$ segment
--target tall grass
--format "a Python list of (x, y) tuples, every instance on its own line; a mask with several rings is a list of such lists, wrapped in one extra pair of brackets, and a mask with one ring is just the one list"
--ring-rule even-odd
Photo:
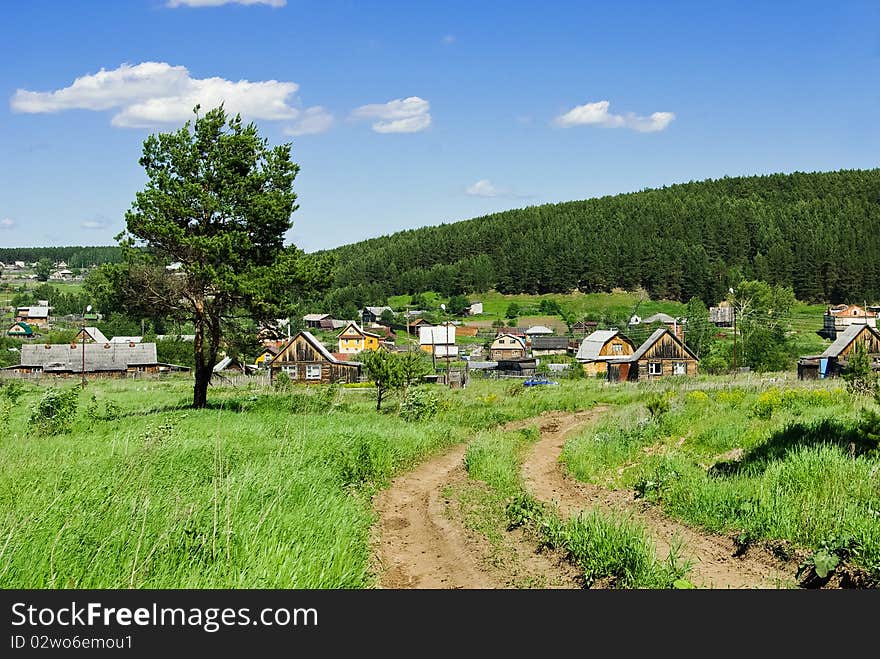
[(670, 588), (681, 584), (689, 569), (673, 552), (665, 563), (657, 560), (656, 549), (641, 526), (632, 520), (608, 515), (595, 511), (585, 512), (563, 521), (558, 512), (535, 500), (523, 488), (520, 476), (520, 463), (530, 444), (539, 438), (535, 427), (518, 431), (481, 433), (469, 444), (466, 456), (466, 466), (470, 477), (485, 482), (489, 488), (495, 507), (503, 506), (509, 529), (524, 525), (545, 546), (563, 551), (581, 570), (585, 584), (621, 588)]
[(640, 495), (658, 503), (669, 514), (712, 531), (737, 534), (742, 540), (786, 540), (810, 550), (833, 546), (876, 578), (880, 578), (880, 454), (858, 434), (858, 402), (840, 389), (772, 389), (695, 392), (679, 397), (670, 412), (651, 422), (640, 405), (633, 405), (569, 442), (563, 454), (568, 467), (578, 479), (635, 488)]
[(161, 381), (92, 381), (80, 399), (80, 413), (69, 426), (53, 437), (37, 432), (27, 420), (45, 388), (31, 384), (13, 406), (5, 405), (7, 432), (0, 436), (0, 587), (47, 588), (363, 588), (373, 584), (369, 568), (369, 530), (374, 520), (369, 496), (395, 475), (435, 452), (466, 439), (477, 429), (556, 408), (574, 409), (590, 404), (592, 395), (585, 385), (567, 384), (549, 391), (508, 393), (506, 383), (480, 383), (465, 390), (435, 389), (442, 396), (440, 412), (429, 421), (407, 422), (392, 411), (379, 415), (365, 392), (296, 387), (286, 394), (259, 389), (212, 388), (208, 410), (187, 409), (192, 383), (185, 379)]

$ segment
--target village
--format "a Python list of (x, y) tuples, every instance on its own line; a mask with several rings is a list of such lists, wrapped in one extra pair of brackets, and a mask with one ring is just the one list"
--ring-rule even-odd
[[(434, 311), (387, 306), (365, 306), (355, 319), (339, 319), (328, 313), (308, 313), (297, 319), (284, 318), (261, 327), (254, 338), (259, 343), (255, 355), (222, 355), (212, 369), (217, 379), (255, 375), (267, 377), (270, 384), (280, 372), (296, 384), (356, 383), (370, 380), (359, 355), (369, 351), (418, 352), (431, 360), (431, 372), (423, 381), (464, 387), (471, 377), (520, 378), (531, 384), (552, 384), (552, 377), (586, 376), (612, 382), (641, 382), (673, 377), (686, 378), (700, 375), (700, 355), (688, 346), (688, 318), (660, 312), (642, 318), (634, 313), (623, 328), (584, 319), (566, 324), (548, 315), (540, 324), (521, 326), (514, 321), (491, 321), (481, 301), (468, 301), (457, 317), (448, 312), (445, 303)], [(19, 361), (0, 370), (0, 377), (145, 377), (190, 372), (190, 366), (161, 360), (157, 344), (170, 339), (191, 343), (194, 334), (156, 335), (153, 343), (138, 335), (106, 336), (98, 326), (103, 315), (90, 307), (80, 315), (55, 316), (49, 300), (41, 299), (32, 305), (9, 308), (5, 336), (21, 343), (7, 350), (19, 352)], [(798, 379), (834, 378), (846, 371), (849, 355), (858, 345), (864, 348), (874, 369), (880, 371), (880, 332), (877, 328), (880, 305), (841, 304), (827, 307), (821, 319), (817, 319), (815, 334), (829, 342), (822, 353), (801, 355), (797, 362)], [(709, 309), (708, 320), (717, 336), (736, 335), (736, 307), (724, 299)], [(36, 263), (17, 262), (3, 270), (7, 280), (32, 279)], [(71, 341), (48, 343), (43, 337), (56, 327), (77, 330)], [(53, 264), (47, 281), (65, 280), (73, 275), (62, 260)]]

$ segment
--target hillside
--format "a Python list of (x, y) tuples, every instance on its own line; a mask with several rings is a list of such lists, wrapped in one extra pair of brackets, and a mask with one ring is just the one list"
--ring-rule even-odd
[(333, 308), (382, 301), (389, 295), (434, 290), (444, 294), (484, 292), (493, 288), (503, 293), (591, 292), (643, 286), (653, 298), (686, 301), (695, 295), (710, 303), (722, 298), (728, 286), (745, 277), (791, 286), (799, 299), (816, 303), (880, 299), (880, 169), (815, 173), (798, 173), (708, 180), (607, 197), (521, 208), (454, 223), (405, 231), (328, 250), (337, 257), (334, 289), (327, 301)]

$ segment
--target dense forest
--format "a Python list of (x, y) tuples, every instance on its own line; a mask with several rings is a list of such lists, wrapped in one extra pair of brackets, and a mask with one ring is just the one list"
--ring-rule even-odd
[(64, 260), (70, 268), (79, 268), (106, 263), (120, 262), (122, 258), (122, 249), (117, 246), (68, 246), (64, 247), (0, 247), (0, 262), (8, 264), (23, 260), (27, 263), (35, 263), (45, 258), (54, 263)]
[(729, 287), (746, 278), (792, 287), (798, 299), (816, 302), (880, 300), (880, 169), (724, 178), (586, 200), (529, 207), (448, 224), (405, 231), (329, 250), (336, 258), (334, 287), (325, 300), (327, 309), (357, 308), (363, 304), (383, 302), (388, 295), (435, 290), (447, 295), (480, 292), (493, 288), (503, 293), (589, 292), (643, 286), (653, 297), (686, 301), (695, 295), (710, 304), (722, 299)]

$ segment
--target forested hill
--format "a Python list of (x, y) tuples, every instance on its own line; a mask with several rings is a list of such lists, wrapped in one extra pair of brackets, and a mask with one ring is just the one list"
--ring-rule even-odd
[(460, 222), (406, 231), (329, 250), (338, 257), (335, 275), (336, 288), (328, 301), (333, 307), (381, 301), (386, 295), (435, 290), (446, 294), (478, 292), (493, 288), (505, 293), (535, 293), (608, 290), (614, 287), (633, 288), (641, 284), (653, 297), (687, 300), (694, 295), (715, 303), (733, 283), (744, 277), (792, 286), (799, 299), (820, 302), (876, 300), (880, 297), (880, 169), (728, 178), (689, 183), (626, 194), (512, 210)]
[(110, 262), (119, 262), (122, 258), (122, 250), (117, 246), (67, 246), (65, 247), (0, 247), (0, 262), (8, 264), (17, 261), (24, 261), (31, 264), (45, 258), (53, 262), (64, 261), (71, 267), (78, 268)]

